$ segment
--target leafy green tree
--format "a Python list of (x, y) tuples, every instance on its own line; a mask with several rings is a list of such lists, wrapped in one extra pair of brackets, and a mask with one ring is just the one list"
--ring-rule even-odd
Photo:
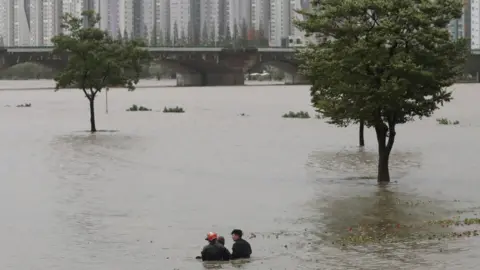
[(366, 127), (373, 127), (376, 133), (379, 156), (377, 182), (390, 182), (389, 159), (396, 137), (396, 126), (413, 120), (417, 117), (428, 117), (445, 102), (449, 102), (453, 98), (446, 88), (453, 84), (462, 71), (467, 52), (467, 43), (464, 39), (456, 40), (450, 39), (447, 27), (450, 21), (462, 16), (462, 2), (455, 0), (342, 0), (324, 0), (311, 2), (316, 6), (310, 12), (300, 12), (308, 18), (295, 24), (309, 34), (327, 38), (326, 42), (311, 45), (299, 52), (298, 57), (305, 62), (301, 69), (312, 83), (311, 92), (313, 106), (333, 124), (343, 126), (364, 121)]
[[(95, 27), (101, 18), (92, 11), (84, 11), (81, 18), (74, 17), (70, 14), (66, 14), (63, 19), (64, 21), (63, 26), (68, 34), (61, 34), (52, 38), (52, 42), (54, 46), (54, 53), (69, 53), (68, 66), (55, 77), (56, 86), (56, 90), (72, 87), (76, 87), (82, 90), (89, 102), (90, 116), (90, 128), (91, 132), (96, 132), (94, 101), (98, 93), (103, 89), (110, 86), (119, 86), (134, 90), (139, 80), (139, 76), (142, 70), (142, 65), (146, 64), (150, 58), (148, 51), (142, 48), (146, 44), (138, 41), (129, 41), (123, 42), (114, 40), (107, 32)], [(84, 20), (89, 23), (83, 28)]]
[(118, 30), (116, 38), (119, 42), (120, 41), (123, 39), (122, 36), (121, 32), (122, 31)]
[(208, 46), (209, 41), (208, 30), (207, 23), (208, 22), (204, 21), (202, 30), (201, 35), (201, 42), (202, 46)]

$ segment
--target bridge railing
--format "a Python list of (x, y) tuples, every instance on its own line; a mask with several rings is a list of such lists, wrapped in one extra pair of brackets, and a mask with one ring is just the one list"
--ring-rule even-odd
[[(173, 52), (171, 53), (192, 52), (253, 52), (288, 53), (292, 53), (296, 51), (299, 47), (218, 47), (210, 46), (184, 47), (186, 46), (178, 47), (168, 47), (150, 46), (144, 48), (152, 52)], [(54, 48), (53, 46), (16, 46), (14, 47), (0, 47), (0, 51), (1, 50), (12, 53), (28, 53), (33, 52), (41, 53), (52, 52)]]
[[(145, 48), (216, 48), (223, 49), (244, 48), (250, 48), (265, 49), (272, 48), (281, 49), (285, 49), (302, 48), (298, 46), (293, 47), (273, 46), (264, 47), (263, 45), (262, 47), (248, 46), (244, 47), (240, 46), (191, 46), (148, 46)], [(0, 46), (0, 49), (9, 49), (9, 48), (13, 49), (17, 48), (30, 49), (52, 49), (55, 47), (51, 46)]]

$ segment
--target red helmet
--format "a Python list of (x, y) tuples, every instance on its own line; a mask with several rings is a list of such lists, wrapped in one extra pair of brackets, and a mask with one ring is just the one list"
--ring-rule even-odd
[(217, 237), (217, 233), (213, 232), (209, 232), (208, 234), (207, 232), (207, 236), (205, 240), (210, 241), (216, 240), (218, 236)]

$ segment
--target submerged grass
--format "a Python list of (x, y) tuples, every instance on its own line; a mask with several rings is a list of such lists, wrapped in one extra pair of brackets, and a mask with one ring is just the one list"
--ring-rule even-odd
[(125, 110), (130, 112), (139, 111), (152, 111), (152, 110), (146, 107), (142, 106), (138, 106), (135, 104), (134, 104), (129, 108)]
[(184, 113), (185, 111), (182, 107), (176, 106), (177, 107), (173, 107), (167, 108), (169, 107), (164, 107), (163, 112), (164, 113)]
[(21, 108), (26, 108), (31, 107), (31, 103), (26, 103), (22, 104), (16, 105), (16, 107)]
[(292, 118), (307, 119), (311, 118), (308, 112), (304, 111), (295, 112), (291, 111), (288, 112), (281, 116), (284, 118)]
[(441, 125), (458, 125), (461, 123), (458, 120), (452, 121), (446, 118), (439, 118), (435, 120), (437, 121), (437, 123)]

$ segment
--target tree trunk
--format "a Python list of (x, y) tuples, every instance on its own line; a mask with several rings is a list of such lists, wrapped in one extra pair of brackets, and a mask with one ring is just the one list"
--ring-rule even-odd
[(386, 148), (381, 149), (379, 146), (378, 172), (377, 179), (378, 184), (379, 183), (390, 183), (389, 164), (389, 158), (390, 152), (389, 150), (388, 152)]
[(394, 142), (396, 133), (395, 132), (395, 125), (396, 124), (392, 123), (388, 126), (382, 122), (382, 123), (376, 125), (375, 129), (377, 137), (378, 147), (378, 155), (379, 153), (378, 162), (378, 172), (377, 179), (378, 183), (390, 183), (389, 164), (389, 158)]
[(95, 118), (95, 114), (94, 101), (95, 97), (93, 96), (88, 98), (89, 102), (90, 112), (90, 131), (93, 133), (97, 131), (96, 127)]
[(360, 147), (364, 147), (365, 146), (364, 135), (364, 120), (360, 120), (359, 133), (359, 145)]

